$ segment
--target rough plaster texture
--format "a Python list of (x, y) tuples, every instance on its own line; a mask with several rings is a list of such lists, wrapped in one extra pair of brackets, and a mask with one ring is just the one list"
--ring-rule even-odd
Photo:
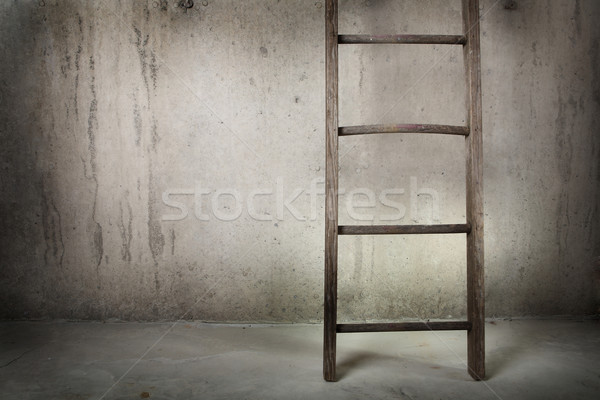
[[(172, 1), (85, 2), (48, 0), (0, 3), (0, 126), (1, 144), (0, 316), (4, 318), (46, 318), (159, 320), (179, 318), (220, 321), (318, 321), (322, 318), (323, 197), (320, 193), (324, 174), (324, 10), (322, 1), (210, 0), (185, 10)], [(593, 1), (516, 1), (517, 9), (506, 10), (502, 1), (483, 0), (482, 53), (487, 313), (491, 316), (597, 313), (599, 293), (599, 237), (600, 81), (598, 73), (600, 3)], [(458, 223), (464, 221), (464, 139), (455, 136), (378, 135), (370, 137), (347, 137), (340, 140), (341, 223)], [(465, 239), (460, 236), (340, 238), (339, 318), (343, 320), (458, 317), (465, 315)], [(340, 124), (408, 122), (463, 124), (465, 118), (462, 52), (459, 47), (346, 46), (340, 50)], [(351, 1), (341, 1), (340, 33), (461, 33), (460, 1)], [(364, 187), (375, 194), (375, 207), (346, 210), (348, 192)], [(398, 202), (393, 208), (380, 203), (378, 195), (389, 189), (386, 199)], [(355, 219), (370, 213), (376, 216), (372, 222)], [(358, 194), (351, 198), (368, 203), (367, 196)]]

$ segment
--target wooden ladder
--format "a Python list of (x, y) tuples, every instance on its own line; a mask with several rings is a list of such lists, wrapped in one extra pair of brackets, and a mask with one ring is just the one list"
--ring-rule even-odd
[[(354, 332), (467, 330), (468, 372), (476, 380), (483, 379), (485, 375), (484, 320), (483, 196), (482, 179), (482, 110), (481, 106), (479, 0), (462, 0), (463, 35), (338, 35), (338, 0), (326, 0), (326, 146), (325, 271), (324, 294), (324, 339), (323, 372), (325, 381), (336, 381), (336, 334)], [(466, 137), (466, 223), (451, 225), (400, 225), (338, 226), (338, 136), (376, 133), (422, 133), (460, 135)], [(447, 234), (452, 233), (467, 234), (467, 321), (343, 324), (337, 324), (337, 281), (338, 235), (421, 234)], [(398, 124), (338, 127), (338, 44), (382, 44), (418, 44), (463, 45), (467, 88), (468, 126)]]

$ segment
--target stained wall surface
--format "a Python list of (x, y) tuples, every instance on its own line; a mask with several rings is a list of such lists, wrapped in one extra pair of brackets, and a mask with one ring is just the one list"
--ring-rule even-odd
[[(190, 10), (173, 1), (45, 1), (0, 2), (0, 317), (85, 319), (316, 322), (322, 320), (324, 227), (324, 1), (226, 0), (197, 1)], [(597, 314), (600, 295), (599, 172), (600, 148), (599, 1), (507, 1), (481, 0), (484, 148), (486, 303), (488, 317)], [(407, 134), (340, 138), (340, 224), (460, 223), (465, 221), (464, 138)], [(339, 319), (347, 321), (461, 317), (466, 314), (465, 237), (436, 235), (413, 237), (341, 237), (339, 257)], [(461, 46), (346, 46), (340, 49), (340, 124), (411, 123), (465, 124), (465, 83)], [(460, 1), (345, 1), (340, 2), (340, 33), (462, 33)]]

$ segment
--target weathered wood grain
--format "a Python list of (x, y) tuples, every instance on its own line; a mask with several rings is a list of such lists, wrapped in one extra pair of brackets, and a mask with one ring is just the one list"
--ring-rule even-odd
[(385, 35), (366, 35), (362, 34), (358, 35), (353, 35), (347, 34), (338, 36), (338, 43), (341, 44), (433, 44), (456, 45), (463, 45), (467, 42), (465, 36), (461, 35), (425, 35), (407, 34)]
[(336, 335), (337, 313), (337, 275), (338, 241), (337, 233), (338, 225), (338, 48), (337, 44), (338, 24), (338, 8), (337, 0), (326, 0), (326, 55), (325, 59), (326, 79), (326, 168), (325, 191), (325, 253), (324, 304), (324, 337), (323, 360), (323, 372), (325, 381), (335, 381), (336, 367)]
[(483, 379), (485, 375), (485, 357), (484, 324), (485, 307), (484, 300), (484, 245), (483, 236), (484, 222), (483, 205), (482, 114), (480, 48), (479, 0), (462, 0), (463, 27), (467, 41), (464, 50), (465, 68), (467, 72), (467, 99), (468, 119), (470, 134), (466, 139), (466, 200), (467, 222), (471, 224), (471, 231), (467, 236), (467, 317), (473, 328), (468, 332), (468, 367), (470, 375), (477, 380)]
[(343, 136), (367, 134), (403, 133), (424, 133), (437, 134), (460, 135), (466, 136), (469, 135), (469, 129), (464, 126), (438, 125), (429, 124), (380, 124), (376, 125), (365, 125), (355, 126), (339, 127), (338, 132), (339, 136)]
[(337, 324), (337, 333), (350, 333), (373, 332), (411, 331), (428, 331), (451, 330), (469, 330), (471, 327), (471, 323), (467, 321), (436, 321), (432, 322), (411, 322), (389, 323), (373, 323), (351, 324)]
[(441, 225), (343, 225), (338, 227), (338, 234), (343, 235), (371, 235), (394, 234), (398, 235), (415, 234), (439, 234), (462, 233), (469, 233), (471, 229), (470, 224), (445, 224)]

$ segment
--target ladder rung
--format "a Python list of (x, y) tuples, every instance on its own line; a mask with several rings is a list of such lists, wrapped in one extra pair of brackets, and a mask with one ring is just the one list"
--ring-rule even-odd
[(421, 35), (407, 34), (385, 35), (367, 35), (363, 34), (357, 35), (351, 35), (346, 34), (342, 35), (338, 35), (338, 44), (437, 44), (458, 45), (462, 45), (466, 44), (466, 37), (463, 35)]
[(471, 323), (467, 321), (437, 321), (435, 322), (413, 322), (391, 323), (374, 323), (352, 324), (336, 324), (336, 331), (340, 333), (380, 332), (407, 331), (429, 331), (452, 330), (465, 330), (469, 331), (471, 328)]
[(338, 129), (338, 135), (342, 136), (368, 134), (389, 133), (420, 133), (443, 134), (469, 136), (469, 131), (468, 127), (464, 126), (439, 125), (427, 124), (379, 124), (377, 125), (367, 125), (340, 127)]
[(436, 234), (459, 233), (470, 233), (471, 229), (470, 224), (465, 224), (426, 225), (342, 225), (338, 226), (338, 235), (369, 235), (392, 234)]

